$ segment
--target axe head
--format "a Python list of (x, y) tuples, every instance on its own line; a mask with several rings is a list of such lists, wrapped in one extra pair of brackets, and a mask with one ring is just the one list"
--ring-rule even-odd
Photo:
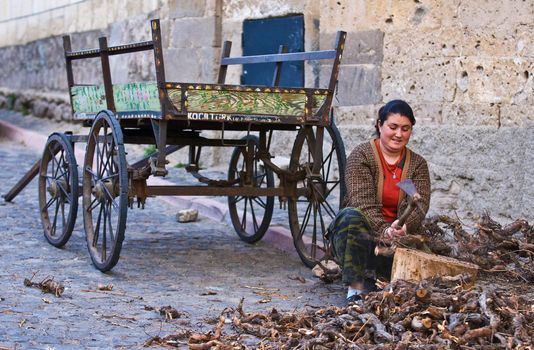
[(397, 183), (397, 187), (398, 187), (406, 193), (409, 197), (413, 197), (417, 192), (416, 188), (412, 180), (410, 179), (406, 179)]
[(396, 184), (409, 198), (409, 204), (399, 218), (397, 224), (400, 228), (406, 221), (411, 212), (417, 207), (424, 212), (424, 209), (420, 203), (421, 197), (417, 191), (415, 185), (411, 179), (406, 179)]

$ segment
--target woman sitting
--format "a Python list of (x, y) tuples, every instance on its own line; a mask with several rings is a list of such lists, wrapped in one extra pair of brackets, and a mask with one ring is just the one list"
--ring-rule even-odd
[[(416, 121), (411, 107), (404, 100), (392, 100), (379, 109), (376, 125), (377, 138), (359, 145), (352, 151), (347, 160), (346, 179), (347, 191), (344, 208), (338, 214), (329, 227), (334, 257), (342, 267), (342, 281), (348, 286), (347, 299), (351, 303), (360, 300), (368, 292), (374, 290), (377, 277), (390, 277), (392, 264), (392, 258), (374, 255), (377, 240), (391, 240), (409, 234), (416, 234), (421, 228), (421, 224), (429, 208), (430, 196), (430, 181), (428, 167), (424, 158), (406, 147)], [(420, 204), (409, 216), (402, 227), (397, 226), (398, 217), (408, 205), (408, 197), (395, 185), (404, 179), (411, 179), (421, 197)]]

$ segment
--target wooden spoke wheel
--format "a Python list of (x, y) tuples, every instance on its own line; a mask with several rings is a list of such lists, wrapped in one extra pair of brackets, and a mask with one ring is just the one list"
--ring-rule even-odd
[[(229, 211), (232, 223), (237, 233), (242, 240), (249, 243), (254, 243), (260, 240), (264, 235), (270, 223), (272, 217), (274, 205), (274, 196), (228, 196)], [(228, 181), (240, 179), (240, 185), (251, 186), (255, 188), (270, 188), (274, 186), (274, 178), (272, 170), (266, 168), (262, 162), (255, 157), (259, 146), (259, 139), (255, 136), (250, 135), (244, 138), (244, 139), (253, 141), (254, 146), (252, 163), (250, 176), (250, 183), (246, 184), (247, 171), (246, 150), (237, 146), (232, 153), (228, 174)]]
[(124, 237), (127, 216), (128, 192), (128, 184), (127, 167), (122, 132), (119, 124), (112, 113), (108, 111), (102, 111), (96, 117), (91, 128), (88, 139), (84, 163), (83, 180), (83, 207), (84, 225), (88, 249), (93, 263), (97, 268), (103, 272), (107, 271), (114, 267), (118, 261)]
[(39, 183), (38, 190), (40, 214), (45, 236), (49, 243), (57, 247), (62, 247), (69, 239), (72, 233), (76, 219), (78, 204), (78, 178), (77, 165), (72, 145), (65, 135), (60, 133), (52, 133), (48, 139), (41, 160), (39, 174)]
[[(297, 182), (297, 198), (289, 200), (288, 205), (289, 223), (296, 249), (301, 259), (307, 267), (312, 267), (328, 253), (330, 248), (325, 236), (328, 226), (334, 218), (340, 208), (345, 192), (345, 184), (344, 180), (346, 160), (344, 146), (338, 130), (333, 123), (331, 127), (324, 127), (323, 154), (322, 159), (315, 159), (316, 127), (304, 127), (300, 129), (294, 144), (290, 161), (289, 170), (294, 173), (299, 171), (303, 174), (301, 179)], [(315, 162), (320, 162), (319, 172), (315, 174), (311, 173)]]

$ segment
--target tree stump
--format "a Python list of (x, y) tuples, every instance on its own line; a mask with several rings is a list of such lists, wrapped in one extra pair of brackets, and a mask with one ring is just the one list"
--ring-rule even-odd
[(467, 274), (471, 276), (471, 283), (475, 282), (479, 267), (477, 265), (452, 258), (423, 252), (417, 250), (402, 248), (396, 248), (394, 256), (391, 277), (391, 281), (398, 279), (417, 281), (436, 276), (455, 276), (461, 274)]

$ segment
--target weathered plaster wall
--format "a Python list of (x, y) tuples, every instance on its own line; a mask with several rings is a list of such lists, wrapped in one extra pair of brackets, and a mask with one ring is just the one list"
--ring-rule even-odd
[[(416, 113), (417, 123), (411, 146), (428, 159), (432, 176), (433, 190), (432, 212), (479, 213), (486, 208), (494, 215), (534, 218), (534, 190), (526, 181), (534, 147), (534, 0), (403, 0), (274, 0), (270, 1), (220, 0), (158, 0), (146, 1), (102, 0), (55, 1), (46, 4), (63, 4), (61, 9), (32, 16), (17, 11), (18, 21), (0, 17), (0, 47), (0, 60), (5, 63), (0, 70), (0, 86), (19, 91), (31, 89), (65, 93), (66, 81), (61, 53), (60, 34), (73, 33), (73, 47), (78, 48), (95, 47), (99, 35), (108, 35), (111, 44), (149, 39), (148, 19), (158, 17), (162, 22), (167, 80), (214, 82), (222, 39), (233, 40), (233, 54), (240, 54), (243, 20), (300, 13), (304, 15), (306, 50), (331, 49), (337, 29), (348, 32), (335, 109), (336, 121), (342, 133), (348, 153), (354, 146), (370, 138), (377, 108), (391, 98), (402, 98), (411, 103)], [(115, 81), (147, 79), (153, 74), (153, 59), (148, 54), (111, 61)], [(325, 67), (313, 63), (306, 66), (306, 86), (325, 85), (329, 73)], [(84, 62), (77, 72), (80, 81), (95, 79), (98, 75), (98, 62)], [(286, 134), (277, 138), (277, 155), (288, 156), (291, 138)], [(241, 72), (238, 67), (231, 67), (227, 81), (237, 83)], [(225, 162), (225, 153), (214, 151), (208, 164)], [(16, 6), (14, 1), (0, 0), (3, 15), (7, 5)], [(43, 2), (33, 0), (34, 7)]]
[(0, 47), (14, 45), (20, 45), (36, 40), (69, 33), (106, 29), (108, 25), (140, 15), (156, 11), (165, 6), (166, 2), (155, 0), (132, 1), (124, 0), (28, 0), (21, 1), (0, 0), (0, 33), (4, 33), (0, 38)]

